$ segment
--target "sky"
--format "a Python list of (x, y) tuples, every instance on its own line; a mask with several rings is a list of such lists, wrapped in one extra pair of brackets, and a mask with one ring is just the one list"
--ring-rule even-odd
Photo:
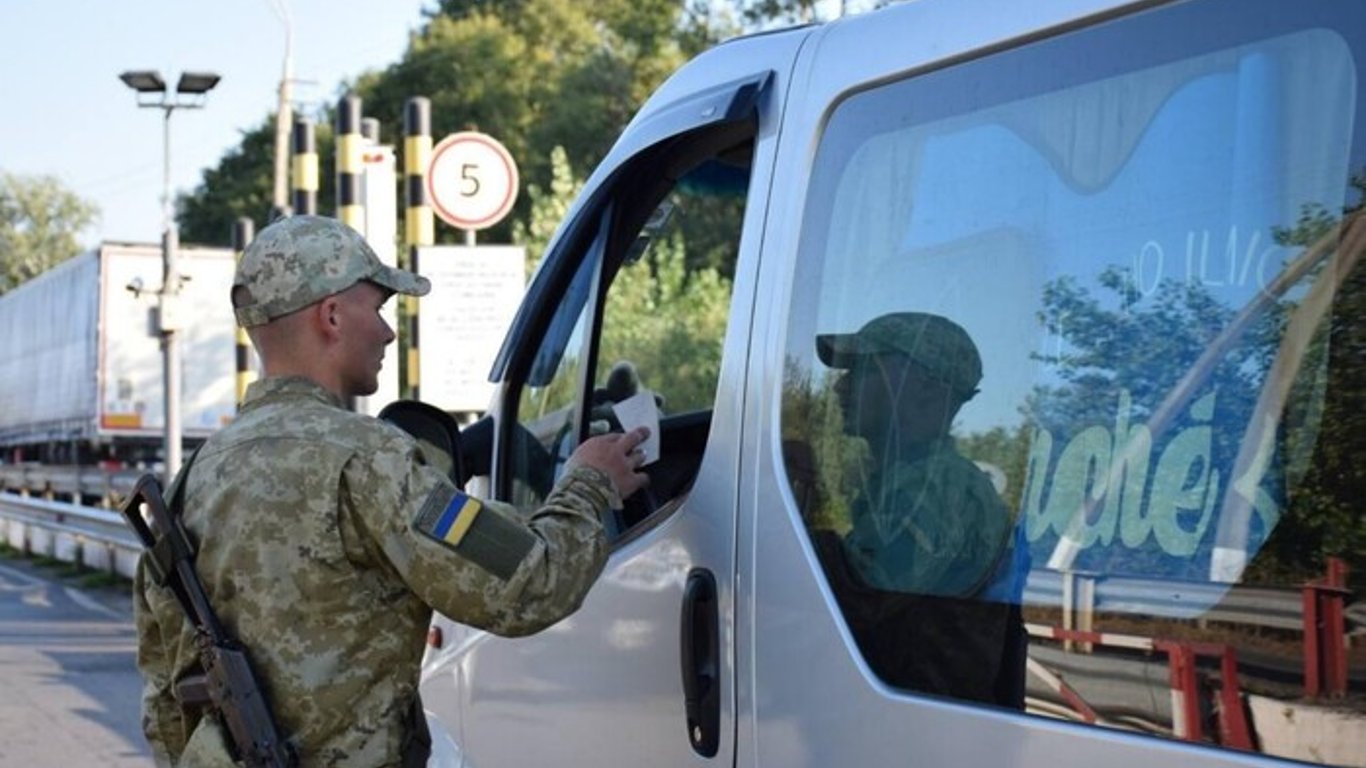
[(51, 175), (100, 209), (100, 220), (79, 238), (86, 247), (103, 240), (159, 243), (162, 224), (163, 156), (163, 111), (138, 107), (135, 94), (117, 78), (126, 70), (157, 69), (172, 88), (181, 71), (212, 71), (223, 77), (200, 110), (176, 110), (171, 117), (171, 182), (173, 194), (191, 191), (201, 182), (202, 172), (239, 144), (242, 133), (258, 126), (276, 107), (285, 51), (285, 25), (276, 11), (277, 3), (288, 10), (293, 38), (292, 56), (295, 81), (295, 106), (312, 113), (338, 99), (342, 82), (398, 61), (431, 0), (0, 0), (0, 171), (24, 175)]

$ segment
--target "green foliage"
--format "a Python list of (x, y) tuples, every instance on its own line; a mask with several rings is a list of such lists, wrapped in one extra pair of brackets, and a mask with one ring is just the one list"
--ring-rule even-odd
[[(1366, 567), (1366, 519), (1358, 502), (1366, 492), (1366, 469), (1360, 462), (1366, 443), (1366, 268), (1359, 260), (1335, 291), (1331, 310), (1308, 335), (1302, 359), (1292, 381), (1260, 488), (1277, 500), (1269, 515), (1259, 508), (1252, 536), (1256, 556), (1243, 580), (1252, 583), (1287, 583), (1320, 577), (1328, 557), (1343, 557), (1354, 571)], [(1098, 288), (1115, 296), (1104, 302), (1069, 276), (1047, 284), (1041, 321), (1066, 343), (1056, 354), (1035, 356), (1050, 364), (1060, 384), (1035, 389), (1026, 409), (1035, 422), (1063, 439), (1088, 426), (1111, 424), (1119, 390), (1128, 390), (1135, 405), (1131, 423), (1145, 422), (1201, 354), (1231, 325), (1235, 311), (1219, 302), (1202, 285), (1167, 282), (1143, 302), (1122, 271), (1113, 268), (1101, 274)], [(1326, 260), (1261, 313), (1218, 361), (1192, 397), (1216, 395), (1209, 463), (1224, 475), (1222, 494), (1234, 480), (1227, 476), (1257, 415), (1256, 405), (1274, 363), (1285, 355), (1281, 341), (1307, 287), (1328, 279)], [(1321, 205), (1305, 205), (1294, 225), (1274, 230), (1278, 244), (1292, 248), (1287, 264), (1315, 242), (1341, 236), (1349, 217), (1361, 211), (1366, 173), (1353, 178), (1357, 201), (1336, 215)], [(1127, 565), (1137, 570), (1157, 552), (1126, 554)], [(1179, 423), (1170, 433), (1153, 435), (1159, 446), (1185, 425)], [(1207, 554), (1213, 535), (1201, 544), (1200, 556)], [(1003, 465), (1014, 487), (1015, 471)]]
[[(402, 146), (404, 105), (412, 96), (425, 96), (431, 100), (432, 134), (435, 140), (459, 130), (481, 130), (496, 136), (518, 160), (524, 185), (551, 183), (548, 161), (552, 147), (561, 146), (573, 167), (590, 168), (599, 161), (641, 102), (694, 48), (715, 42), (696, 26), (711, 17), (685, 14), (684, 0), (612, 1), (591, 4), (567, 0), (460, 1), (439, 3), (400, 60), (384, 70), (363, 75), (349, 89), (361, 97), (365, 114), (380, 119), (382, 141)], [(233, 219), (246, 214), (261, 224), (268, 211), (272, 177), (273, 119), (244, 134), (242, 145), (205, 174), (204, 183), (180, 204), (183, 239), (204, 242), (226, 242)], [(318, 124), (320, 171), (319, 211), (332, 211), (332, 154), (330, 119)], [(514, 224), (508, 221), (480, 235), (485, 242), (507, 242)], [(526, 220), (530, 204), (522, 198), (511, 218)], [(455, 241), (461, 234), (438, 225), (438, 240)]]
[(526, 220), (514, 222), (513, 241), (526, 247), (530, 256), (527, 267), (532, 273), (538, 267), (557, 228), (567, 215), (573, 201), (583, 186), (583, 181), (575, 177), (564, 149), (558, 145), (551, 151), (550, 166), (550, 180), (547, 188), (537, 184), (529, 184), (527, 188), (529, 214)]
[(1022, 497), (1026, 478), (1030, 444), (1030, 430), (1023, 425), (1013, 430), (997, 426), (987, 431), (957, 438), (956, 443), (960, 454), (973, 461), (987, 463), (1000, 469), (1006, 474), (1006, 487), (1003, 499), (1012, 513), (1018, 515), (1022, 507)]
[(721, 352), (731, 294), (731, 283), (712, 268), (688, 272), (685, 268), (686, 251), (683, 238), (677, 234), (653, 243), (642, 260), (623, 268), (613, 282), (603, 321), (599, 369), (605, 371), (616, 361), (627, 360), (635, 364), (643, 382), (666, 395), (665, 411), (673, 413), (712, 407), (720, 370)]
[[(1044, 428), (1068, 433), (1084, 425), (1110, 423), (1121, 388), (1129, 391), (1136, 406), (1135, 418), (1148, 416), (1207, 347), (1230, 322), (1235, 312), (1215, 299), (1203, 285), (1165, 280), (1143, 305), (1125, 270), (1109, 267), (1098, 277), (1099, 287), (1115, 296), (1114, 302), (1103, 301), (1068, 275), (1045, 285), (1040, 319), (1049, 332), (1066, 340), (1066, 346), (1053, 354), (1031, 356), (1048, 364), (1066, 384), (1055, 387), (1040, 387), (1029, 400), (1028, 411)], [(1226, 355), (1200, 392), (1217, 391), (1221, 409), (1246, 414), (1250, 408), (1283, 322), (1284, 310), (1275, 308), (1261, 316), (1250, 332)]]
[(811, 22), (816, 19), (815, 12), (816, 0), (743, 0), (740, 4), (745, 22), (751, 27), (766, 27), (780, 25)]
[(182, 242), (226, 246), (230, 246), (233, 224), (240, 217), (252, 218), (257, 231), (267, 225), (272, 206), (273, 182), (274, 115), (271, 115), (255, 128), (243, 132), (241, 144), (223, 156), (216, 167), (204, 170), (202, 182), (193, 194), (181, 196), (177, 202), (177, 219)]
[[(1361, 574), (1366, 567), (1366, 518), (1359, 501), (1366, 496), (1366, 466), (1360, 459), (1366, 452), (1366, 264), (1366, 257), (1358, 253), (1356, 265), (1338, 287), (1325, 329), (1315, 335), (1309, 357), (1326, 344), (1328, 380), (1319, 413), (1292, 413), (1290, 418), (1315, 424), (1317, 430), (1304, 479), (1291, 490), (1290, 504), (1260, 557), (1251, 566), (1249, 577), (1261, 581), (1294, 581), (1321, 577), (1328, 557), (1343, 557), (1352, 573)], [(1361, 228), (1366, 207), (1366, 169), (1355, 174), (1350, 182), (1355, 199), (1336, 216), (1320, 205), (1304, 205), (1295, 226), (1276, 230), (1277, 243), (1307, 248), (1325, 237), (1333, 237), (1351, 221)], [(1291, 409), (1315, 400), (1300, 381), (1289, 397)]]
[(76, 236), (97, 218), (98, 213), (95, 207), (64, 187), (54, 176), (24, 176), (0, 172), (0, 295), (79, 253), (81, 248)]
[[(524, 189), (552, 184), (551, 149), (561, 147), (571, 167), (585, 169), (595, 167), (648, 94), (689, 57), (737, 30), (727, 15), (705, 0), (610, 0), (588, 4), (577, 0), (445, 0), (438, 2), (400, 60), (381, 71), (364, 74), (346, 88), (362, 98), (364, 114), (380, 119), (382, 141), (402, 147), (404, 103), (415, 95), (431, 100), (432, 134), (436, 140), (457, 130), (481, 130), (496, 136), (517, 159)], [(266, 118), (258, 127), (244, 133), (242, 143), (204, 175), (204, 183), (178, 203), (183, 241), (227, 244), (235, 218), (250, 215), (261, 228), (269, 211), (273, 172), (273, 118)], [(319, 212), (333, 211), (333, 157), (330, 114), (323, 114), (317, 127), (320, 168)], [(508, 220), (480, 235), (483, 242), (508, 242), (518, 221), (527, 227), (532, 205), (524, 194)], [(437, 239), (443, 242), (458, 241), (461, 234), (438, 224)]]
[(808, 527), (814, 530), (830, 530), (844, 535), (852, 527), (850, 504), (862, 487), (870, 452), (866, 440), (845, 434), (843, 411), (833, 388), (835, 378), (829, 377), (813, 381), (809, 371), (790, 359), (785, 362), (781, 423), (784, 463), (792, 490)]

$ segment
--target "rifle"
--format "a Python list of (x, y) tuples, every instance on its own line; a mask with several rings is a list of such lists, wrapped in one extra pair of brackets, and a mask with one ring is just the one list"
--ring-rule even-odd
[[(177, 693), (183, 705), (207, 704), (218, 712), (238, 756), (250, 768), (291, 768), (299, 763), (291, 744), (282, 739), (263, 693), (247, 657), (245, 648), (225, 631), (209, 603), (202, 584), (194, 569), (195, 548), (179, 516), (187, 465), (176, 485), (169, 511), (162, 496), (160, 483), (154, 475), (146, 474), (140, 478), (120, 511), (144, 545), (148, 570), (157, 586), (169, 586), (194, 629), (203, 675), (191, 675), (177, 682)], [(144, 507), (151, 523), (142, 516)]]

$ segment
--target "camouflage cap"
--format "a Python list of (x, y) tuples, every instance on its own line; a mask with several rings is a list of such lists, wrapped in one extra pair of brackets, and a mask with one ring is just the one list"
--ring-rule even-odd
[(902, 353), (925, 369), (928, 374), (966, 395), (974, 394), (982, 376), (982, 362), (976, 347), (963, 327), (941, 316), (927, 313), (905, 312), (885, 314), (871, 320), (855, 333), (818, 335), (816, 339), (817, 354), (821, 361), (832, 368), (851, 368), (861, 357), (883, 353)]
[(239, 287), (246, 289), (235, 309), (238, 326), (249, 327), (261, 325), (345, 290), (362, 281), (369, 281), (397, 293), (420, 296), (430, 292), (430, 282), (421, 276), (385, 265), (359, 233), (338, 221), (327, 217), (299, 215), (282, 219), (266, 227), (246, 249), (236, 269), (233, 285), (235, 297)]

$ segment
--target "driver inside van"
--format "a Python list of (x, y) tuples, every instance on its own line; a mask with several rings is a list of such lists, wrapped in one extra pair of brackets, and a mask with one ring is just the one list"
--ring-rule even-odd
[(983, 370), (978, 350), (964, 329), (941, 315), (900, 311), (876, 317), (854, 333), (818, 335), (816, 339), (817, 357), (830, 368), (845, 371), (835, 385), (846, 433), (867, 442), (867, 451), (850, 504), (850, 530), (835, 540), (827, 536), (817, 541), (837, 598), (868, 663), (889, 683), (911, 689), (1015, 707), (1023, 707), (1024, 635), (1018, 606), (1024, 547), (1015, 545), (1014, 520), (986, 474), (958, 452), (949, 430), (961, 407), (977, 393)]

